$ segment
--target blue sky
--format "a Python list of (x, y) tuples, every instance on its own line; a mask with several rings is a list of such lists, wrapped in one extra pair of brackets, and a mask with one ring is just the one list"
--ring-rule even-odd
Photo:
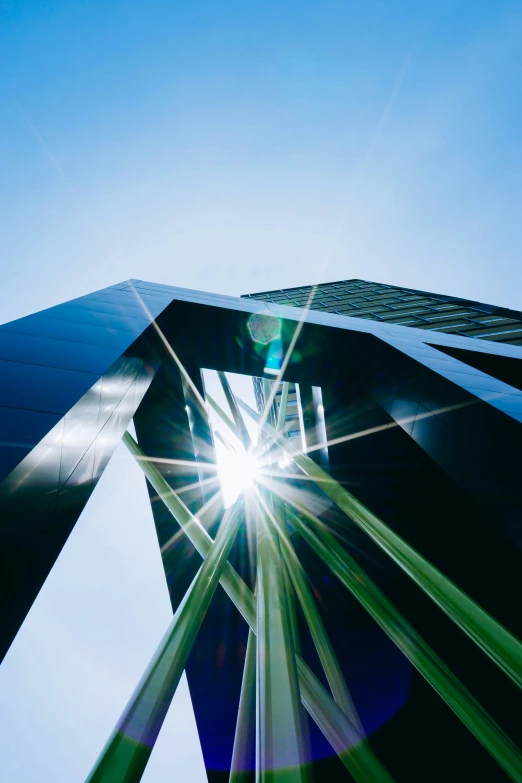
[[(521, 309), (522, 175), (522, 6), (516, 0), (440, 0), (436, 2), (353, 0), (234, 2), (119, 1), (0, 2), (0, 316), (3, 322), (130, 277), (232, 294), (355, 277), (463, 296)], [(13, 783), (36, 779), (58, 781), (55, 760), (63, 758), (63, 781), (82, 781), (81, 764), (107, 731), (168, 619), (169, 610), (141, 482), (135, 481), (137, 496), (115, 515), (134, 530), (132, 537), (113, 527), (115, 510), (108, 499), (119, 480), (128, 490), (126, 458), (118, 453), (71, 541), (69, 559), (57, 566), (0, 676), (0, 701), (4, 708), (0, 747)], [(99, 676), (112, 695), (103, 720), (98, 720), (92, 682)], [(165, 778), (160, 766), (176, 763), (167, 745), (147, 772), (149, 783)], [(131, 620), (130, 606), (143, 606), (149, 595), (154, 606), (138, 633)], [(193, 743), (181, 766), (195, 783), (202, 768)], [(84, 626), (69, 624), (81, 595), (93, 601)], [(27, 753), (28, 728), (43, 730), (42, 742)], [(65, 726), (51, 725), (64, 704), (73, 716)], [(178, 731), (186, 701), (181, 693), (180, 712), (169, 715), (173, 732)], [(81, 571), (102, 575), (99, 589)], [(144, 550), (147, 565), (131, 567)], [(112, 633), (104, 621), (120, 617)], [(124, 553), (118, 541), (130, 542)]]
[(522, 91), (522, 11), (519, 2), (468, 0), (417, 3), (412, 1), (234, 2), (13, 2), (2, 0), (0, 94), (0, 249), (4, 267), (0, 304), (6, 319), (131, 276), (233, 294), (313, 282), (320, 271), (324, 280), (356, 276), (518, 306), (522, 266), (519, 262), (521, 189), (520, 134)]

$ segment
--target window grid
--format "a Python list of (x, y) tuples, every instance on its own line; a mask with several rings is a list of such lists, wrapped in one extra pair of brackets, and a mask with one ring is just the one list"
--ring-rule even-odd
[[(427, 330), (440, 331), (480, 339), (494, 340), (517, 345), (522, 344), (522, 313), (475, 302), (360, 280), (344, 280), (318, 286), (315, 290), (310, 306), (314, 310), (387, 323), (410, 326)], [(245, 295), (249, 298), (297, 307), (306, 307), (312, 293), (312, 285)]]

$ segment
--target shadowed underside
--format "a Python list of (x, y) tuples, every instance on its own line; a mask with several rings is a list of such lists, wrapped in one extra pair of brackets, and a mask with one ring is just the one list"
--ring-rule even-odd
[[(518, 600), (521, 578), (520, 428), (522, 419), (521, 348), (471, 338), (133, 281), (129, 281), (0, 327), (0, 357), (5, 379), (0, 393), (2, 545), (2, 653), (6, 652), (122, 435), (145, 472), (174, 615), (170, 628), (88, 779), (94, 781), (139, 781), (182, 673), (186, 669), (209, 781), (286, 781), (522, 779), (520, 751), (521, 619)], [(255, 476), (234, 506), (225, 511), (216, 465), (213, 417), (220, 420), (222, 441), (255, 463)], [(258, 378), (258, 411), (252, 410), (232, 391), (227, 372)], [(202, 369), (218, 371), (228, 408), (223, 410), (204, 387)], [(254, 422), (258, 442), (250, 440), (248, 421)], [(125, 430), (134, 418), (137, 443)]]

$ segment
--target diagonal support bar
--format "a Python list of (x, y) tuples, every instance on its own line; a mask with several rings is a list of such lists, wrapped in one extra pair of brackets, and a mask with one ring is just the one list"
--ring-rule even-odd
[[(296, 661), (301, 699), (305, 707), (342, 761), (351, 771), (357, 783), (370, 783), (372, 778), (365, 777), (363, 773), (356, 774), (357, 770), (353, 771), (352, 750), (360, 738), (359, 733), (345, 714), (334, 701), (303, 659), (297, 656)], [(127, 431), (122, 438), (130, 452), (138, 461), (146, 477), (201, 556), (205, 558), (212, 543), (212, 539), (196, 517), (191, 513), (177, 496), (159, 471)], [(254, 594), (228, 562), (219, 581), (254, 633), (257, 633), (257, 625)]]
[(313, 640), (331, 690), (335, 700), (361, 733), (361, 740), (364, 735), (363, 728), (350, 695), (343, 675), (312, 594), (302, 567), (297, 557), (287, 532), (283, 529), (279, 531), (281, 542), (281, 549), (287, 568)]
[(393, 779), (375, 755), (365, 737), (363, 728), (352, 701), (334, 652), (331, 646), (321, 619), (307, 583), (301, 566), (295, 554), (281, 514), (273, 518), (276, 524), (289, 581), (293, 582), (294, 588), (300, 602), (323, 668), (336, 702), (348, 717), (352, 725), (352, 734), (357, 738), (349, 754), (340, 754), (355, 780), (374, 781), (381, 783), (392, 783)]
[(136, 783), (140, 781), (178, 685), (194, 642), (227, 561), (242, 518), (243, 503), (239, 500), (230, 513), (226, 513), (215, 540), (210, 548), (207, 556), (174, 616), (172, 622), (142, 680), (138, 686), (112, 735), (88, 778), (86, 783)]
[(257, 516), (257, 695), (256, 780), (260, 783), (301, 783), (309, 779), (305, 764), (305, 753), (300, 698), (289, 609), (278, 537), (269, 515), (262, 507)]
[(256, 633), (249, 629), (242, 681), (240, 698), (233, 750), (229, 783), (250, 783), (251, 777), (250, 767), (255, 749), (255, 725), (256, 689)]
[(300, 517), (289, 510), (290, 517), (297, 531), (317, 554), (330, 568), (334, 574), (350, 591), (429, 683), (513, 780), (522, 781), (522, 757), (519, 750), (489, 715), (373, 582), (318, 518), (302, 506), (293, 504), (313, 524), (314, 532), (304, 523)]
[(207, 394), (207, 398), (211, 408), (215, 411), (218, 415), (240, 442), (242, 442), (242, 438), (240, 429), (236, 425), (223, 410), (213, 399), (210, 395)]
[(225, 373), (221, 371), (218, 371), (218, 376), (220, 381), (237, 429), (244, 447), (247, 452), (251, 445), (251, 440), (243, 418), (239, 410), (236, 399), (232, 391), (228, 380)]
[[(439, 607), (522, 689), (522, 643), (496, 620), (383, 522), (317, 464), (301, 453), (269, 423), (265, 422), (264, 429), (304, 473), (316, 483), (336, 504), (345, 513), (385, 551)], [(238, 405), (256, 421), (260, 421), (260, 416), (238, 397)]]
[[(350, 557), (350, 565), (338, 572), (344, 574), (343, 582), (366, 608), (369, 612), (468, 728), (506, 771), (513, 780), (522, 781), (522, 757), (518, 749), (488, 714), (395, 608)], [(325, 471), (295, 449), (269, 424), (265, 422), (264, 427), (271, 437), (278, 442), (305, 474), (313, 478), (315, 469), (325, 477), (318, 485), (328, 494), (327, 485), (336, 485), (345, 492)], [(337, 543), (330, 533), (327, 546), (322, 541), (321, 558), (332, 568), (332, 556), (331, 550)], [(295, 503), (292, 498), (284, 498), (308, 518), (313, 520), (323, 529), (323, 525), (311, 512)], [(238, 403), (258, 423), (261, 417), (238, 398)], [(305, 529), (311, 537), (309, 543), (316, 539), (308, 528), (300, 526), (299, 531), (306, 537)], [(358, 578), (367, 586), (372, 586), (368, 594), (360, 589)], [(370, 516), (375, 516), (356, 501)], [(386, 526), (375, 517), (386, 530)], [(463, 594), (468, 601), (473, 602)], [(427, 563), (435, 571), (434, 567)]]

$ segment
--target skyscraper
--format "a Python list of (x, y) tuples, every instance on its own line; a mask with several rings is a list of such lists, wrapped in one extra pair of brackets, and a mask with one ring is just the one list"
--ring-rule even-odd
[(517, 345), (522, 345), (522, 312), (464, 299), (356, 279), (352, 279), (313, 286), (277, 290), (245, 295), (256, 300), (298, 307), (309, 307), (314, 310), (387, 323), (406, 325), (417, 328)]
[[(522, 679), (521, 530), (522, 319), (520, 313), (473, 302), (356, 280), (235, 298), (130, 280), (0, 327), (0, 407), (2, 546), (2, 654), (7, 650), (121, 437), (144, 469), (175, 619), (155, 658), (88, 778), (92, 781), (139, 781), (182, 671), (186, 668), (209, 781), (259, 781), (412, 780), (522, 780), (519, 715)], [(218, 437), (246, 470), (243, 495), (226, 510), (215, 461)], [(230, 373), (254, 378), (258, 411), (252, 409), (235, 393)], [(204, 386), (203, 370), (218, 373), (228, 407), (225, 411)], [(133, 418), (137, 441), (125, 431)]]

